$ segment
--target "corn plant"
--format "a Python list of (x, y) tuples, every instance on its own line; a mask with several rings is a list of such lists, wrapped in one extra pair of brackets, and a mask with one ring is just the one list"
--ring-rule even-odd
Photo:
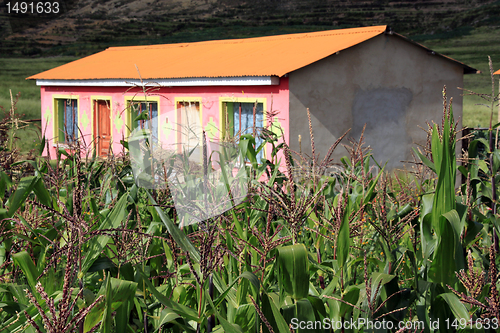
[[(439, 319), (441, 332), (460, 331), (489, 319), (490, 327), (481, 330), (492, 333), (500, 312), (498, 288), (498, 221), (496, 212), (500, 159), (494, 142), (479, 139), (470, 144), (468, 164), (456, 167), (456, 129), (451, 104), (443, 95), (443, 123), (429, 127), (429, 149), (414, 152), (420, 159), (419, 170), (432, 175), (388, 174), (375, 162), (362, 137), (345, 145), (347, 156), (336, 162), (331, 157), (334, 150), (339, 149), (342, 136), (321, 160), (315, 150), (313, 129), (310, 125), (311, 155), (291, 151), (282, 138), (263, 128), (242, 136), (232, 149), (222, 149), (216, 163), (211, 161), (205, 145), (202, 166), (189, 164), (189, 152), (162, 166), (154, 177), (136, 177), (132, 141), (124, 142), (124, 155), (100, 159), (93, 152), (93, 147), (80, 142), (68, 147), (58, 147), (57, 155), (17, 162), (18, 169), (29, 164), (30, 175), (24, 176), (0, 168), (0, 332), (253, 332), (372, 332), (366, 323), (390, 323), (385, 332), (431, 332)], [(235, 153), (243, 163), (236, 174), (228, 169)], [(457, 169), (468, 179), (459, 190), (455, 190)], [(224, 176), (211, 183), (211, 168), (216, 164)], [(256, 158), (265, 145), (272, 148), (269, 160)], [(154, 153), (142, 170), (162, 162)], [(224, 209), (207, 209), (207, 203), (222, 202), (225, 197)], [(423, 322), (423, 327), (399, 327), (400, 322)], [(480, 159), (479, 144), (486, 146), (486, 157)], [(146, 189), (146, 181), (163, 185)], [(254, 135), (261, 135), (264, 143), (257, 145)], [(202, 192), (189, 192), (195, 184)], [(347, 328), (348, 323), (364, 323)], [(237, 192), (235, 184), (246, 190)], [(42, 141), (41, 153), (48, 142)], [(148, 140), (137, 140), (147, 146)]]

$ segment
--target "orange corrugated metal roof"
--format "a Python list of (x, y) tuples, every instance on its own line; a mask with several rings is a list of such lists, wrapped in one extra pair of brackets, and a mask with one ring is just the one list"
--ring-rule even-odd
[(107, 79), (139, 79), (138, 68), (143, 79), (185, 78), (200, 77), (281, 76), (381, 34), (386, 31), (386, 26), (367, 27), (253, 38), (145, 46), (121, 47), (112, 47), (101, 52), (27, 78), (30, 79), (63, 80)]

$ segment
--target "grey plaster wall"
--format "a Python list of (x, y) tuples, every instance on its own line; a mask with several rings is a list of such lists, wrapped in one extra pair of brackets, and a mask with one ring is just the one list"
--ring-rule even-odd
[[(315, 146), (322, 158), (337, 138), (350, 129), (349, 137), (358, 138), (366, 123), (365, 141), (372, 148), (375, 159), (381, 164), (388, 162), (388, 169), (403, 167), (402, 161), (411, 160), (411, 147), (426, 142), (426, 134), (420, 127), (427, 128), (426, 122), (440, 122), (442, 114), (442, 89), (446, 84), (449, 97), (453, 97), (453, 109), (456, 120), (462, 115), (462, 102), (461, 91), (456, 87), (463, 87), (463, 68), (455, 63), (429, 53), (425, 50), (397, 36), (384, 34), (298, 70), (289, 74), (290, 102), (290, 145), (293, 150), (299, 151), (298, 135), (302, 135), (302, 151), (310, 154), (310, 142), (306, 108), (310, 109), (315, 140)], [(334, 155), (336, 161), (346, 154), (346, 149), (338, 147)]]

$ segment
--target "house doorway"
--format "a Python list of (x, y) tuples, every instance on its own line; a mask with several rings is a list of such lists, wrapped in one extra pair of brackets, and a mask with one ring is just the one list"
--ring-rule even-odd
[(95, 146), (97, 150), (97, 155), (104, 157), (108, 155), (110, 147), (111, 137), (111, 128), (110, 105), (109, 101), (103, 100), (94, 100), (94, 126)]

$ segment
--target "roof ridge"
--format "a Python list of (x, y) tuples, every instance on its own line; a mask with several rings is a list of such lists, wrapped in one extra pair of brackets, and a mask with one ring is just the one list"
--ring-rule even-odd
[(228, 44), (249, 43), (253, 43), (274, 40), (281, 40), (298, 39), (322, 37), (329, 36), (348, 35), (353, 34), (370, 33), (376, 31), (384, 32), (387, 27), (385, 24), (380, 26), (374, 26), (357, 28), (337, 29), (322, 31), (316, 31), (310, 32), (275, 35), (267, 36), (234, 39), (218, 40), (212, 40), (183, 43), (160, 44), (127, 46), (119, 46), (106, 48), (106, 51), (134, 50), (151, 49), (159, 49), (183, 47), (187, 47), (191, 45), (210, 44)]

